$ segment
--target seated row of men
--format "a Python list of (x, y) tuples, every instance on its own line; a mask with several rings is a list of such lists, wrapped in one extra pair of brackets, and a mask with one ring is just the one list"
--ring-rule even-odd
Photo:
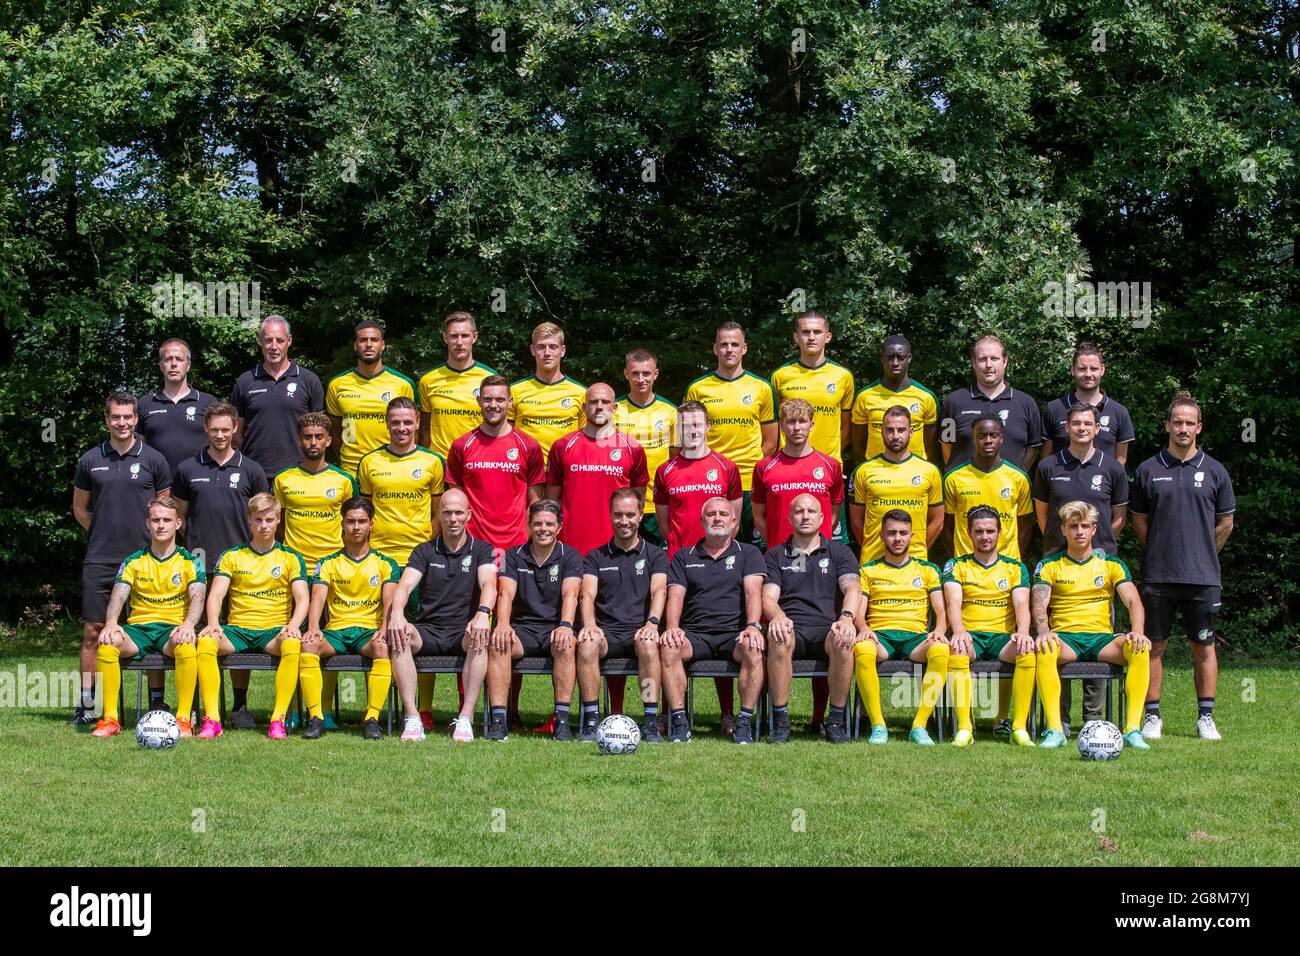
[[(828, 661), (831, 709), (823, 731), (830, 742), (848, 742), (848, 692), (855, 678), (871, 724), (869, 743), (887, 742), (877, 664), (894, 656), (925, 664), (920, 703), (908, 736), (915, 744), (933, 744), (925, 727), (950, 676), (959, 726), (954, 745), (972, 743), (970, 661), (1013, 662), (1013, 741), (1033, 747), (1025, 726), (1035, 685), (1047, 716), (1043, 748), (1062, 747), (1059, 667), (1074, 660), (1099, 660), (1126, 667), (1125, 743), (1149, 750), (1138, 728), (1150, 670), (1142, 602), (1123, 562), (1093, 547), (1098, 513), (1085, 502), (1069, 502), (1058, 511), (1066, 549), (1040, 561), (1032, 580), (1020, 560), (998, 553), (1002, 519), (992, 507), (972, 508), (966, 520), (974, 551), (939, 568), (910, 554), (913, 522), (905, 510), (887, 511), (881, 524), (882, 557), (859, 565), (847, 546), (824, 535), (822, 507), (816, 495), (800, 494), (790, 503), (790, 536), (766, 553), (735, 539), (739, 516), (726, 497), (704, 503), (701, 540), (673, 556), (640, 536), (642, 504), (635, 490), (622, 488), (609, 498), (612, 540), (584, 556), (560, 540), (561, 505), (545, 498), (528, 506), (528, 542), (507, 551), (499, 570), (491, 547), (467, 533), (471, 507), (465, 493), (452, 488), (440, 500), (440, 534), (415, 548), (405, 569), (369, 546), (374, 506), (355, 496), (342, 507), (344, 547), (308, 570), (300, 555), (275, 539), (280, 507), (273, 495), (257, 494), (248, 503), (250, 541), (219, 556), (209, 583), (197, 558), (175, 543), (181, 519), (170, 497), (157, 498), (147, 510), (151, 546), (127, 558), (117, 575), (97, 653), (106, 710), (95, 736), (119, 734), (120, 659), (158, 651), (174, 657), (182, 735), (195, 735), (190, 716), (197, 685), (204, 712), (198, 738), (220, 737), (218, 657), (241, 651), (279, 656), (269, 737), (288, 737), (285, 719), (297, 685), (309, 715), (303, 738), (323, 736), (321, 660), (340, 653), (370, 657), (363, 736), (380, 738), (378, 718), (395, 678), (405, 714), (402, 740), (425, 739), (416, 699), (418, 655), (463, 655), (463, 695), (452, 738), (471, 742), (475, 703), (486, 678), (489, 701), (487, 739), (505, 741), (512, 662), (527, 655), (553, 657), (554, 737), (573, 739), (570, 709), (576, 679), (581, 707), (579, 739), (594, 739), (599, 717), (600, 660), (608, 656), (637, 659), (647, 742), (663, 742), (658, 713), (661, 691), (668, 708), (668, 741), (685, 742), (692, 736), (686, 709), (686, 665), (695, 660), (733, 660), (739, 664), (741, 708), (732, 739), (743, 745), (754, 741), (754, 711), (766, 684), (774, 709), (769, 741), (790, 740), (788, 701), (794, 658)], [(1116, 597), (1126, 606), (1132, 631), (1115, 635), (1111, 608)], [(128, 600), (129, 622), (117, 624)]]

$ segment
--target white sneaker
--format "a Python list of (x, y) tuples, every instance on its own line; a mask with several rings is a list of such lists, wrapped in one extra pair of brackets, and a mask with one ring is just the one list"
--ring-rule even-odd
[(1222, 738), (1216, 726), (1213, 716), (1208, 714), (1198, 717), (1197, 724), (1197, 734), (1200, 739), (1209, 740), (1221, 740)]
[(1160, 740), (1162, 736), (1163, 721), (1157, 714), (1147, 713), (1144, 717), (1143, 723), (1141, 729), (1141, 733), (1144, 739), (1151, 740)]
[(400, 739), (403, 741), (416, 742), (423, 742), (426, 738), (421, 719), (418, 715), (409, 715), (405, 717), (404, 729)]
[(452, 736), (453, 741), (460, 743), (468, 743), (474, 740), (473, 724), (471, 719), (462, 715), (456, 717), (453, 723), (454, 730)]

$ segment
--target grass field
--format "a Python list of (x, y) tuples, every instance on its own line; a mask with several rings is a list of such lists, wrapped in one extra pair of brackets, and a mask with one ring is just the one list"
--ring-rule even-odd
[[(354, 723), (318, 742), (266, 740), (264, 733), (233, 732), (214, 742), (184, 741), (172, 752), (142, 752), (130, 732), (104, 742), (72, 731), (65, 710), (8, 708), (0, 720), (0, 865), (164, 865), (714, 864), (1277, 865), (1300, 863), (1300, 816), (1293, 810), (1300, 760), (1292, 722), (1300, 692), (1300, 666), (1241, 662), (1224, 666), (1217, 715), (1226, 740), (1216, 745), (1194, 737), (1194, 694), (1185, 664), (1166, 673), (1166, 737), (1148, 754), (1127, 753), (1111, 764), (1086, 764), (1073, 747), (1059, 752), (1027, 751), (994, 742), (982, 720), (974, 748), (919, 748), (904, 741), (905, 715), (894, 711), (888, 747), (832, 746), (800, 734), (808, 713), (808, 684), (797, 681), (793, 707), (797, 738), (791, 745), (738, 747), (716, 736), (716, 701), (709, 682), (697, 682), (698, 736), (690, 745), (644, 747), (630, 758), (599, 757), (594, 744), (564, 744), (514, 733), (508, 743), (457, 746), (440, 733), (421, 745), (363, 741)], [(0, 672), (72, 670), (72, 655), (0, 654)], [(524, 709), (539, 721), (548, 706), (549, 683), (533, 677), (525, 683)], [(453, 704), (455, 680), (440, 677), (437, 699), (440, 724)], [(266, 711), (272, 676), (254, 675), (254, 710)], [(126, 675), (128, 701), (134, 698), (135, 675)]]

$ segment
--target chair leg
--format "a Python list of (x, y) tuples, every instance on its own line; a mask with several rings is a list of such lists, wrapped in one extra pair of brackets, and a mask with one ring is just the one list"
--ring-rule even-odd
[(688, 674), (686, 679), (687, 683), (686, 705), (687, 709), (688, 728), (693, 732), (694, 730), (694, 721), (693, 723), (694, 711), (693, 678)]
[(145, 674), (141, 671), (137, 671), (137, 697), (134, 717), (137, 724), (142, 713), (143, 703), (143, 687)]

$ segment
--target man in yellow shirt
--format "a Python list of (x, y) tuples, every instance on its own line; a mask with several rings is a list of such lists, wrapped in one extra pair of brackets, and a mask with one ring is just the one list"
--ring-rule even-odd
[(930, 548), (941, 533), (944, 523), (942, 481), (937, 467), (909, 450), (913, 429), (910, 413), (903, 406), (893, 406), (883, 416), (881, 430), (886, 449), (857, 467), (850, 482), (849, 511), (851, 525), (861, 541), (861, 558), (864, 563), (883, 557), (884, 549), (881, 533), (883, 515), (892, 509), (902, 509), (908, 513), (916, 532), (910, 539), (911, 555), (927, 561)]
[(1031, 540), (1035, 512), (1029, 478), (1019, 467), (1001, 458), (1002, 424), (998, 417), (990, 415), (977, 420), (972, 427), (974, 457), (947, 473), (943, 478), (944, 535), (950, 553), (956, 556), (966, 555), (975, 550), (968, 528), (967, 516), (975, 507), (989, 507), (998, 513), (1002, 531), (998, 553), (1023, 560), (1021, 545)]
[[(248, 503), (250, 542), (223, 552), (212, 573), (206, 608), (208, 625), (198, 638), (199, 678), (205, 699), (208, 695), (205, 681), (216, 675), (217, 657), (232, 654), (261, 652), (280, 657), (275, 679), (275, 700), (268, 737), (281, 740), (288, 737), (284, 719), (297, 684), (302, 637), (300, 628), (307, 616), (309, 594), (307, 569), (301, 556), (274, 540), (280, 516), (280, 505), (270, 493), (258, 493)], [(223, 728), (214, 720), (206, 719), (198, 737), (206, 739), (220, 736)], [(230, 600), (225, 624), (221, 625), (221, 611), (228, 593)]]
[(937, 429), (938, 400), (933, 392), (910, 378), (911, 349), (909, 341), (903, 335), (890, 335), (885, 338), (881, 350), (882, 377), (859, 389), (852, 404), (850, 432), (853, 448), (861, 461), (883, 453), (885, 445), (881, 431), (884, 413), (897, 404), (908, 409), (915, 427), (908, 444), (911, 452), (936, 464), (940, 462)]
[[(359, 654), (373, 660), (367, 680), (367, 701), (362, 734), (365, 739), (378, 740), (382, 735), (378, 722), (393, 676), (387, 643), (376, 635), (388, 612), (402, 569), (390, 558), (369, 547), (374, 510), (370, 500), (355, 496), (343, 505), (344, 547), (319, 561), (314, 569), (308, 617), (308, 632), (304, 635), (299, 674), (304, 704), (310, 714), (302, 739), (319, 739), (326, 729), (322, 705), (322, 660), (337, 654)], [(322, 629), (322, 616), (328, 609), (328, 629)]]
[(643, 517), (639, 534), (659, 547), (666, 547), (666, 540), (658, 525), (654, 500), (654, 478), (659, 468), (669, 459), (672, 449), (680, 446), (677, 430), (677, 406), (653, 391), (659, 372), (655, 353), (647, 348), (638, 348), (627, 353), (624, 374), (629, 384), (629, 392), (618, 398), (615, 410), (615, 427), (638, 442), (644, 450), (650, 475), (650, 483), (646, 490)]
[[(860, 693), (864, 697), (872, 726), (869, 744), (887, 744), (888, 734), (882, 711), (877, 664), (893, 655), (926, 664), (921, 691), (921, 699), (908, 738), (919, 745), (934, 745), (926, 726), (945, 684), (949, 657), (946, 619), (939, 568), (910, 554), (913, 521), (907, 511), (892, 509), (883, 515), (880, 533), (883, 557), (863, 564), (860, 570), (862, 593), (867, 599), (859, 604), (855, 621), (859, 639), (854, 646), (855, 674)], [(933, 627), (927, 625), (931, 611), (934, 619)]]
[(438, 502), (444, 490), (444, 463), (441, 457), (416, 443), (419, 426), (419, 414), (412, 399), (396, 398), (389, 403), (387, 411), (388, 442), (365, 456), (359, 465), (357, 479), (361, 494), (370, 499), (375, 508), (371, 545), (404, 568), (412, 549), (436, 535), (438, 527)]
[[(1077, 500), (1064, 504), (1058, 512), (1062, 533), (1067, 543), (1066, 550), (1045, 557), (1036, 567), (1031, 599), (1033, 617), (1037, 633), (1037, 682), (1049, 729), (1040, 746), (1051, 750), (1064, 746), (1066, 740), (1061, 721), (1059, 667), (1076, 660), (1101, 661), (1125, 667), (1126, 714), (1124, 728), (1124, 744), (1136, 750), (1151, 749), (1139, 730), (1150, 673), (1150, 640), (1144, 635), (1145, 615), (1139, 592), (1122, 560), (1093, 547), (1100, 512), (1093, 506)], [(1111, 626), (1111, 608), (1115, 596), (1127, 607), (1132, 631), (1115, 635)]]
[(763, 543), (755, 528), (750, 497), (754, 466), (762, 459), (776, 450), (778, 437), (775, 399), (771, 383), (743, 369), (743, 359), (748, 349), (745, 333), (738, 323), (728, 320), (717, 327), (713, 348), (718, 364), (714, 372), (697, 379), (688, 386), (684, 401), (698, 401), (706, 408), (709, 422), (708, 444), (711, 449), (734, 463), (740, 473), (742, 492), (741, 520), (737, 540), (763, 548)]
[[(148, 504), (147, 523), (151, 540), (150, 547), (128, 556), (118, 570), (108, 603), (104, 626), (98, 635), (97, 668), (102, 686), (104, 714), (91, 736), (104, 737), (120, 734), (119, 691), (121, 684), (120, 659), (160, 652), (175, 659), (178, 698), (177, 717), (183, 737), (194, 735), (190, 718), (198, 672), (195, 645), (197, 625), (203, 611), (206, 577), (197, 556), (175, 545), (181, 522), (176, 501), (166, 494)], [(129, 599), (130, 612), (126, 626), (118, 625), (118, 618)], [(218, 702), (205, 698), (204, 704), (210, 714)]]
[[(828, 357), (825, 350), (833, 337), (827, 317), (819, 311), (808, 310), (795, 318), (794, 340), (799, 349), (799, 358), (778, 368), (771, 377), (775, 406), (779, 409), (786, 400), (796, 398), (807, 400), (813, 409), (813, 421), (809, 444), (813, 449), (843, 462), (843, 452), (849, 446), (850, 412), (854, 400), (852, 372)], [(783, 542), (770, 542), (774, 546)]]
[(484, 378), (496, 374), (495, 370), (475, 360), (473, 352), (478, 336), (475, 317), (468, 311), (455, 311), (444, 317), (442, 337), (447, 347), (447, 361), (420, 375), (418, 389), (422, 418), (419, 443), (446, 460), (456, 439), (479, 424), (478, 391)]
[(376, 321), (362, 321), (354, 329), (354, 348), (357, 359), (356, 367), (331, 378), (326, 387), (325, 406), (331, 422), (331, 436), (339, 451), (340, 462), (344, 470), (355, 476), (360, 459), (367, 453), (383, 444), (387, 438), (385, 415), (388, 402), (397, 397), (415, 398), (415, 385), (409, 378), (385, 366), (382, 358), (385, 347), (382, 327)]
[(953, 743), (964, 747), (973, 742), (970, 662), (975, 659), (1016, 663), (1013, 681), (1016, 706), (1011, 735), (1016, 745), (1034, 747), (1026, 728), (1035, 679), (1034, 639), (1030, 636), (1029, 574), (1022, 562), (999, 551), (1001, 520), (996, 509), (981, 504), (967, 512), (968, 535), (973, 543), (973, 552), (947, 561), (942, 577), (948, 621), (951, 627), (949, 670), (952, 680), (959, 728)]
[(533, 438), (541, 445), (545, 461), (555, 440), (586, 425), (583, 407), (587, 387), (563, 374), (560, 365), (567, 352), (564, 331), (555, 323), (543, 322), (532, 331), (530, 350), (535, 360), (535, 375), (511, 384), (511, 403), (508, 418), (511, 425)]

